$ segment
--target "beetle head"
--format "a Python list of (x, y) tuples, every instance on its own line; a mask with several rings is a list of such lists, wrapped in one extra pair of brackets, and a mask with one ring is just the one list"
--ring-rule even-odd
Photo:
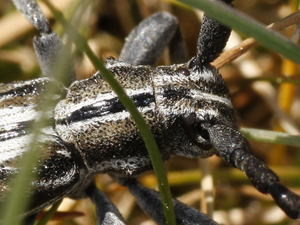
[(211, 145), (209, 135), (205, 128), (208, 125), (219, 124), (234, 128), (238, 126), (236, 111), (232, 105), (228, 90), (222, 78), (216, 69), (211, 66), (201, 66), (196, 62), (197, 58), (194, 58), (186, 64), (176, 65), (169, 67), (158, 67), (157, 76), (154, 76), (156, 103), (158, 109), (166, 131), (165, 135), (170, 147), (169, 151), (176, 155), (183, 155), (187, 157), (207, 157), (214, 154), (213, 146)]

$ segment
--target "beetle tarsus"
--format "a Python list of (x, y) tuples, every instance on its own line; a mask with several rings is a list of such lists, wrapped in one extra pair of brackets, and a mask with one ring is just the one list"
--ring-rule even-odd
[[(198, 50), (197, 57), (199, 64), (199, 66), (206, 66), (210, 63), (217, 58), (224, 48), (230, 35), (231, 31), (231, 29), (223, 25), (209, 17), (205, 15), (204, 16), (198, 40)], [(227, 5), (231, 5), (232, 0), (225, 0), (227, 1), (222, 1), (227, 3)], [(215, 41), (218, 40), (217, 42)]]

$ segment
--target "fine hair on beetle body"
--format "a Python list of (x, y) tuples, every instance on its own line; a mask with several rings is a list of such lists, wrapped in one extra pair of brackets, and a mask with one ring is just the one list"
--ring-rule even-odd
[[(225, 46), (231, 30), (205, 15), (200, 23), (199, 11), (158, 1), (156, 6), (150, 4), (150, 0), (138, 1), (101, 1), (88, 4), (81, 3), (74, 14), (73, 27), (93, 33), (87, 42), (104, 62), (106, 68), (110, 71), (146, 121), (156, 141), (162, 160), (168, 162), (168, 174), (172, 192), (176, 224), (260, 224), (285, 222), (291, 224), (300, 217), (300, 197), (291, 190), (299, 174), (290, 176), (283, 168), (288, 165), (297, 172), (295, 166), (297, 155), (293, 148), (286, 146), (285, 151), (272, 144), (248, 142), (239, 130), (239, 125), (271, 130), (276, 117), (282, 118), (273, 113), (254, 86), (250, 86), (249, 78), (241, 77), (252, 73), (243, 69), (244, 64), (256, 69), (262, 64), (261, 74), (280, 69), (278, 65), (279, 56), (260, 56), (268, 50), (258, 48), (254, 51), (259, 57), (247, 56), (249, 61), (235, 62), (219, 71), (215, 60), (220, 54)], [(18, 182), (15, 178), (16, 174), (34, 173), (36, 177), (23, 177), (25, 189), (19, 199), (28, 196), (29, 207), (13, 216), (22, 220), (21, 224), (32, 225), (40, 213), (46, 207), (56, 203), (65, 197), (76, 199), (87, 199), (95, 204), (95, 213), (80, 208), (62, 212), (61, 224), (73, 224), (64, 218), (73, 217), (72, 210), (84, 212), (74, 219), (79, 224), (141, 224), (150, 218), (154, 224), (166, 224), (160, 195), (151, 189), (156, 185), (153, 173), (143, 173), (153, 169), (146, 146), (133, 118), (103, 72), (95, 71), (74, 40), (79, 50), (71, 51), (76, 31), (70, 36), (67, 26), (65, 38), (57, 35), (54, 19), (46, 19), (34, 0), (12, 0), (18, 10), (38, 31), (33, 39), (34, 53), (31, 49), (27, 55), (37, 54), (38, 62), (42, 74), (40, 78), (27, 77), (25, 81), (15, 81), (4, 74), (0, 84), (0, 223), (14, 220), (7, 219), (10, 194), (14, 194), (13, 184)], [(201, 197), (196, 194), (199, 178), (212, 176), (204, 172), (211, 165), (215, 186), (201, 182)], [(253, 6), (245, 6), (240, 1), (224, 0), (214, 0), (230, 7), (251, 11)], [(263, 3), (265, 7), (270, 5), (270, 18), (262, 22), (270, 23), (280, 19), (272, 15), (284, 7), (280, 0), (276, 6)], [(31, 161), (29, 170), (17, 167), (26, 156)], [(35, 68), (25, 70), (20, 65), (15, 73), (32, 74)], [(61, 11), (73, 11), (72, 7), (61, 4), (56, 6)], [(279, 216), (270, 218), (271, 206)], [(299, 118), (291, 113), (290, 120), (295, 121)], [(262, 199), (263, 193), (270, 197), (268, 201)], [(268, 166), (278, 166), (274, 173)], [(80, 60), (73, 60), (74, 55), (79, 55)], [(93, 24), (94, 31), (85, 24)], [(204, 168), (201, 175), (199, 164)], [(199, 200), (203, 206), (198, 210)]]

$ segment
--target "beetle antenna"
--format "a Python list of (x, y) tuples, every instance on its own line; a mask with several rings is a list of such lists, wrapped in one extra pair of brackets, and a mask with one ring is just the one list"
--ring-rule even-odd
[(254, 156), (250, 147), (249, 143), (240, 132), (224, 125), (208, 125), (206, 128), (209, 134), (211, 143), (225, 161), (229, 164), (243, 171), (256, 189), (265, 194), (271, 194), (278, 206), (290, 217), (294, 219), (300, 219), (300, 197), (281, 184), (277, 175), (259, 159)]

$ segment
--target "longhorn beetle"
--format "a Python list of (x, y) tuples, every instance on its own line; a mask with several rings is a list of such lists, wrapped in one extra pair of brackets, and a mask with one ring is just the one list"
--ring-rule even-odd
[[(228, 90), (218, 71), (209, 64), (220, 54), (230, 34), (230, 29), (205, 16), (198, 41), (198, 54), (187, 62), (166, 66), (153, 67), (167, 42), (176, 43), (181, 37), (175, 17), (163, 12), (154, 15), (140, 24), (129, 36), (118, 60), (111, 58), (106, 59), (106, 68), (111, 71), (145, 118), (153, 133), (158, 144), (162, 158), (165, 161), (175, 154), (191, 158), (218, 155), (230, 165), (243, 171), (252, 183), (260, 192), (271, 195), (279, 207), (291, 218), (299, 219), (300, 197), (292, 192), (281, 184), (277, 175), (253, 155), (248, 142), (238, 130), (238, 121), (235, 109), (232, 105)], [(62, 93), (51, 97), (59, 98), (49, 113), (47, 126), (41, 130), (41, 136), (37, 141), (43, 149), (39, 168), (35, 168), (39, 177), (32, 182), (32, 190), (28, 190), (32, 196), (29, 208), (24, 216), (28, 218), (26, 223), (30, 224), (37, 213), (47, 206), (66, 196), (77, 198), (89, 196), (96, 205), (97, 224), (125, 224), (124, 220), (116, 208), (95, 186), (93, 179), (97, 173), (107, 173), (129, 189), (145, 212), (159, 224), (165, 224), (161, 202), (158, 194), (142, 186), (136, 179), (137, 175), (152, 168), (148, 153), (140, 135), (130, 115), (99, 71), (90, 78), (73, 82), (74, 72), (71, 62), (68, 69), (67, 89), (58, 84)], [(20, 172), (15, 166), (28, 146), (32, 133), (31, 126), (39, 113), (38, 103), (48, 84), (56, 82), (51, 71), (57, 62), (56, 58), (64, 47), (57, 34), (51, 30), (49, 23), (33, 0), (14, 0), (15, 5), (38, 30), (40, 35), (34, 38), (34, 45), (44, 77), (34, 80), (1, 84), (0, 95), (1, 108), (0, 135), (1, 146), (0, 201), (3, 202), (10, 191), (10, 182), (14, 174)], [(174, 204), (177, 224), (218, 224), (204, 214), (174, 199)], [(174, 56), (174, 62), (183, 60)], [(227, 4), (231, 4), (231, 0), (223, 0)], [(175, 46), (180, 48), (180, 42)]]

